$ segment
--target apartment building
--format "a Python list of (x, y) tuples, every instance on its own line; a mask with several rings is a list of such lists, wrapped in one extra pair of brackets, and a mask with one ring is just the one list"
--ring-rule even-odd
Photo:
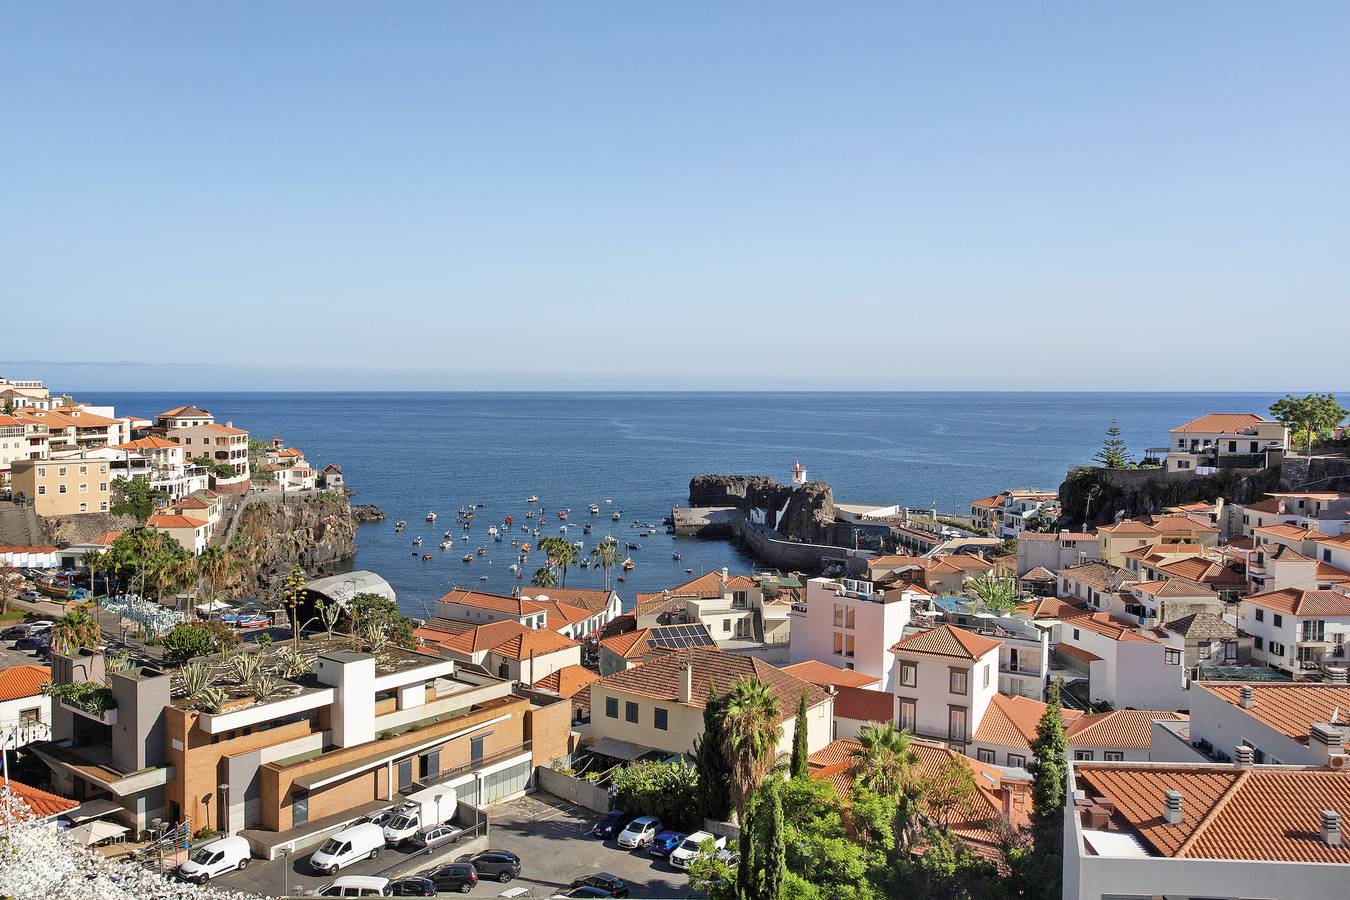
[(1243, 536), (1250, 536), (1255, 529), (1278, 524), (1293, 525), (1306, 530), (1319, 531), (1329, 535), (1339, 534), (1350, 528), (1350, 494), (1338, 492), (1274, 493), (1264, 500), (1234, 506), (1235, 531)]
[(1201, 473), (1219, 468), (1238, 468), (1261, 469), (1277, 463), (1289, 448), (1289, 431), (1283, 424), (1249, 413), (1211, 413), (1171, 429), (1165, 467), (1168, 472), (1188, 471)]
[(415, 629), (414, 635), (423, 646), (434, 649), (442, 655), (479, 666), (501, 678), (531, 685), (561, 669), (581, 665), (581, 648), (578, 642), (547, 628), (531, 628), (511, 619), (476, 626), (465, 622), (443, 619), (435, 619)]
[(91, 450), (100, 447), (120, 444), (129, 437), (124, 422), (120, 419), (99, 415), (81, 407), (73, 406), (63, 406), (47, 410), (27, 408), (16, 409), (11, 416), (26, 424), (46, 426), (46, 440), (49, 452)]
[(896, 687), (895, 658), (889, 649), (900, 640), (910, 619), (911, 604), (920, 598), (904, 585), (878, 591), (871, 582), (843, 579), (816, 578), (807, 582), (805, 599), (794, 603), (789, 614), (793, 620), (788, 661), (793, 664), (813, 660), (861, 672), (877, 680), (882, 690), (892, 690)]
[(12, 463), (17, 460), (46, 458), (49, 454), (47, 439), (47, 425), (28, 421), (18, 417), (0, 414), (0, 486), (8, 484)]
[(213, 532), (213, 526), (207, 521), (179, 514), (165, 513), (150, 516), (146, 524), (147, 528), (166, 534), (178, 543), (186, 551), (192, 556), (200, 555), (208, 545)]
[(998, 652), (1002, 642), (948, 625), (909, 634), (890, 648), (896, 660), (895, 669), (896, 721), (899, 726), (918, 736), (943, 743), (961, 752), (965, 751), (974, 731), (997, 690)]
[(512, 597), (465, 589), (455, 589), (440, 598), (435, 605), (435, 617), (477, 625), (510, 620), (529, 628), (547, 628), (547, 607), (525, 597)]
[(172, 408), (155, 416), (155, 425), (166, 432), (177, 428), (198, 427), (215, 423), (215, 419), (209, 410), (204, 409), (189, 405)]
[[(527, 586), (520, 589), (520, 595), (544, 606), (552, 628), (577, 639), (596, 632), (622, 614), (622, 600), (615, 590), (554, 587), (544, 589)], [(556, 603), (575, 609), (585, 610), (587, 618), (576, 623), (572, 633), (560, 627), (551, 615), (549, 603)]]
[[(1187, 716), (1173, 711), (1122, 709), (1094, 714), (1087, 714), (1066, 707), (1061, 712), (1070, 759), (1081, 761), (1099, 760), (1113, 762), (1149, 760), (1152, 746), (1152, 725), (1154, 721), (1185, 722)], [(1047, 708), (1046, 704), (1029, 698), (996, 695), (975, 731), (968, 753), (985, 764), (1022, 768), (1035, 757), (1032, 746), (1036, 738), (1038, 725)]]
[(1346, 754), (1346, 739), (1350, 731), (1350, 687), (1343, 683), (1198, 681), (1192, 684), (1188, 738), (1191, 745), (1213, 759), (1228, 760), (1238, 745), (1250, 748), (1255, 763), (1326, 766), (1333, 756)]
[(42, 380), (26, 379), (11, 379), (4, 377), (0, 377), (0, 394), (8, 395), (12, 398), (20, 398), (41, 399), (49, 396), (49, 391)]
[(599, 643), (598, 667), (601, 675), (609, 675), (642, 664), (671, 651), (691, 647), (715, 648), (717, 643), (702, 623), (660, 625), (645, 627), (602, 638)]
[(1066, 567), (1100, 558), (1100, 544), (1096, 535), (1082, 532), (1060, 531), (1056, 533), (1042, 533), (1024, 532), (1018, 535), (1017, 559), (1016, 570), (1019, 577), (1038, 567), (1053, 572)]
[(1246, 753), (1233, 764), (1103, 763), (1071, 762), (1065, 803), (1062, 895), (1070, 900), (1101, 900), (1144, 897), (1278, 897), (1284, 900), (1318, 900), (1343, 895), (1350, 875), (1350, 846), (1341, 842), (1342, 812), (1350, 803), (1350, 774), (1325, 768), (1253, 765)]
[(763, 613), (765, 606), (763, 591), (759, 583), (746, 576), (732, 575), (725, 568), (718, 572), (711, 572), (661, 592), (635, 595), (637, 606), (649, 618), (638, 622), (639, 627), (648, 624), (702, 623), (719, 644), (733, 647), (756, 639), (755, 616)]
[[(308, 824), (375, 801), (395, 802), (421, 786), (438, 783), (454, 786), (460, 802), (484, 803), (523, 791), (534, 766), (567, 754), (571, 704), (564, 699), (518, 694), (510, 682), (462, 669), (456, 661), (389, 647), (376, 654), (346, 649), (346, 641), (317, 639), (301, 645), (312, 671), (292, 678), (279, 678), (264, 700), (255, 686), (240, 683), (232, 664), (218, 657), (200, 659), (227, 698), (214, 709), (187, 695), (180, 671), (143, 668), (109, 673), (103, 655), (86, 651), (54, 660), (55, 683), (91, 682), (107, 687), (107, 708), (99, 713), (58, 699), (53, 705), (53, 739), (30, 747), (50, 769), (58, 792), (79, 800), (106, 798), (122, 807), (119, 818), (139, 835), (155, 817), (232, 834), (244, 829), (289, 834), (290, 840), (258, 842), (250, 831), (255, 851), (268, 855), (283, 845), (304, 849)], [(278, 665), (279, 645), (259, 649), (268, 670)]]
[(831, 739), (833, 716), (833, 694), (752, 657), (710, 649), (689, 649), (666, 654), (644, 664), (600, 679), (590, 686), (591, 721), (589, 726), (590, 750), (622, 760), (689, 752), (703, 729), (703, 710), (711, 690), (724, 696), (739, 679), (758, 678), (778, 700), (784, 732), (777, 751), (790, 753), (796, 726), (795, 712), (801, 695), (806, 694), (808, 707), (808, 747), (811, 753), (824, 747)]
[(11, 488), (16, 501), (30, 502), (38, 516), (49, 517), (108, 511), (110, 502), (110, 479), (109, 463), (105, 460), (77, 458), (57, 460), (16, 460), (11, 465)]
[(1310, 590), (1295, 588), (1284, 588), (1245, 597), (1240, 603), (1239, 627), (1253, 637), (1252, 661), (1273, 667), (1296, 677), (1329, 663), (1340, 664), (1346, 659), (1345, 646), (1350, 629), (1350, 596), (1337, 590)]
[(232, 470), (233, 475), (212, 474), (212, 489), (226, 493), (244, 493), (249, 489), (250, 467), (248, 447), (249, 433), (228, 423), (224, 425), (212, 422), (208, 423), (176, 426), (165, 430), (164, 437), (182, 445), (186, 459), (190, 461), (205, 458), (218, 466), (225, 466)]

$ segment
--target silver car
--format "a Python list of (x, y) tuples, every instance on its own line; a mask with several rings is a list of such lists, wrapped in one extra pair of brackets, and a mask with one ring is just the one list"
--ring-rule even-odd
[(452, 824), (447, 823), (431, 826), (427, 826), (418, 830), (411, 840), (414, 845), (419, 848), (427, 848), (455, 842), (464, 834), (465, 829)]

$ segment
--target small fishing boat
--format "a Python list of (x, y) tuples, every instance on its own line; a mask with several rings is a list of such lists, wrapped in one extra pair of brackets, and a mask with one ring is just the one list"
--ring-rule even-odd
[(573, 546), (576, 546), (578, 550), (584, 550), (584, 545), (585, 547), (584, 541), (575, 541)]
[(433, 554), (429, 552), (422, 554), (422, 560), (429, 560), (433, 559)]
[(479, 556), (485, 555), (487, 547), (483, 546), (479, 546), (476, 550), (476, 554)]
[(494, 526), (490, 526), (487, 530), (488, 536), (492, 537), (496, 537), (498, 533), (498, 529)]
[(529, 534), (530, 530), (529, 526), (525, 525), (521, 525), (522, 532)]
[(461, 535), (461, 541), (463, 541), (467, 542), (470, 538), (470, 537), (467, 533)]
[(484, 575), (479, 577), (479, 582), (484, 582), (488, 580), (488, 575)]
[(565, 509), (558, 512), (557, 511), (557, 515), (560, 520), (566, 521), (569, 515), (569, 511)]
[(512, 516), (506, 515), (503, 519), (504, 525), (508, 526), (512, 525), (513, 521)]
[(434, 512), (427, 512), (425, 519), (428, 523), (434, 523), (437, 518), (437, 514)]
[(465, 554), (462, 558), (462, 562), (468, 563), (473, 561), (474, 557), (472, 554)]
[(527, 555), (530, 551), (531, 545), (528, 543), (522, 543), (520, 548), (522, 555)]
[(523, 572), (519, 571), (516, 574), (516, 579), (519, 580), (523, 579)]
[(625, 559), (622, 563), (622, 567), (624, 571), (628, 571), (632, 570), (636, 566), (631, 557)]
[(519, 570), (519, 566), (513, 563), (508, 567), (508, 571), (513, 572), (513, 573)]
[(616, 512), (612, 513), (611, 517), (612, 521), (620, 521), (621, 517), (621, 513), (616, 511)]
[(583, 534), (591, 534), (593, 530), (593, 526), (588, 523), (583, 526)]
[(622, 575), (618, 575), (620, 576), (617, 576), (617, 581), (620, 582), (624, 582), (626, 578)]
[(394, 524), (398, 527), (406, 527), (408, 521), (404, 520), (399, 520)]
[(263, 627), (271, 625), (271, 617), (265, 613), (258, 613), (234, 613), (224, 614), (214, 617), (215, 620), (234, 628), (239, 629)]
[(695, 571), (694, 570), (693, 568), (686, 568), (685, 572), (687, 573), (685, 574), (691, 574)]
[(540, 535), (540, 529), (536, 527), (532, 531), (532, 536), (537, 539)]
[(589, 558), (583, 557), (579, 564), (582, 569), (588, 569), (590, 564)]
[(405, 525), (400, 524), (395, 527), (395, 532), (400, 533), (404, 532), (406, 527)]
[(502, 533), (499, 533), (494, 536), (494, 542), (504, 542), (504, 537)]
[(639, 537), (645, 538), (650, 537), (650, 531), (644, 530), (639, 533)]
[(625, 542), (625, 545), (628, 550), (636, 550), (641, 549), (641, 545), (635, 542)]
[(611, 498), (605, 498), (604, 501), (605, 504), (612, 504), (612, 501), (613, 502)]
[(412, 542), (413, 546), (420, 546), (423, 541), (422, 537), (418, 536), (413, 539)]
[(678, 561), (682, 559), (682, 554), (678, 551), (674, 551), (672, 554), (672, 559)]
[(531, 504), (536, 503), (540, 500), (537, 495), (532, 495), (527, 498), (526, 502)]
[(443, 538), (449, 539), (452, 537), (452, 533), (449, 529), (443, 532)]
[(529, 519), (533, 519), (535, 516), (535, 512), (533, 511), (527, 511), (526, 518)]
[(471, 530), (471, 524), (467, 522), (463, 524), (462, 529), (463, 531), (467, 531)]
[(558, 529), (560, 533), (565, 535), (568, 531), (568, 526), (564, 525)]
[(594, 515), (599, 513), (599, 505), (593, 502), (588, 507), (590, 514)]

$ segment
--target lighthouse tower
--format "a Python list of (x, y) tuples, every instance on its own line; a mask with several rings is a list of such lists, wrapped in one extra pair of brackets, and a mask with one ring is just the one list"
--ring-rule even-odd
[(792, 468), (792, 481), (793, 485), (799, 487), (805, 485), (807, 481), (807, 469), (797, 460)]

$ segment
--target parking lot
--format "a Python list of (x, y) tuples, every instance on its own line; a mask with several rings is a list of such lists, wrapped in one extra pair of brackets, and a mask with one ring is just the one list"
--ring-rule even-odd
[[(612, 840), (603, 842), (590, 836), (590, 828), (598, 815), (547, 794), (537, 793), (488, 808), (492, 827), (488, 842), (492, 848), (514, 851), (522, 859), (522, 875), (508, 884), (482, 881), (469, 896), (496, 897), (515, 888), (531, 889), (535, 898), (546, 898), (569, 886), (575, 878), (604, 871), (618, 875), (630, 884), (631, 897), (640, 898), (674, 898), (693, 897), (686, 874), (670, 867), (664, 860), (650, 858), (645, 851), (631, 852), (619, 849)], [(284, 888), (289, 895), (305, 895), (333, 881), (330, 877), (313, 875), (308, 866), (309, 850), (289, 859), (266, 862), (255, 859), (245, 871), (227, 874), (212, 881), (221, 886), (275, 896)], [(343, 875), (371, 874), (384, 869), (406, 852), (388, 848), (375, 860), (365, 860), (341, 871)], [(396, 868), (398, 874), (419, 874), (428, 867), (419, 860), (408, 860), (408, 871)]]

